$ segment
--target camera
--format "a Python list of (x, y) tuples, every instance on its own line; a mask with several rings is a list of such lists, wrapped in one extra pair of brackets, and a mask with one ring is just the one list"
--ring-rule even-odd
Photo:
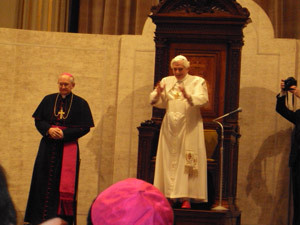
[(284, 86), (283, 90), (286, 91), (293, 90), (289, 87), (293, 86), (297, 86), (297, 81), (296, 79), (292, 77), (288, 77), (285, 81), (284, 79)]

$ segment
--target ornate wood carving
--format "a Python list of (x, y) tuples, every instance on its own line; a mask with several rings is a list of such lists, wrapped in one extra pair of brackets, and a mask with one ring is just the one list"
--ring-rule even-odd
[(171, 1), (167, 0), (161, 0), (157, 6), (153, 6), (152, 9), (153, 14), (166, 13), (170, 14), (175, 11), (176, 13), (180, 12), (184, 14), (194, 13), (197, 14), (203, 14), (207, 13), (211, 14), (220, 13), (226, 13), (230, 15), (243, 15), (248, 18), (249, 16), (249, 12), (246, 8), (242, 8), (235, 0), (175, 0)]

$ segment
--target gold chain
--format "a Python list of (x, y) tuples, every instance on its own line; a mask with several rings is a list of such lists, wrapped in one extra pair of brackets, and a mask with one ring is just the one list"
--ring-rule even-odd
[[(66, 117), (62, 116), (62, 119), (66, 119), (68, 116), (72, 105), (73, 99), (73, 93), (70, 94), (72, 94), (69, 108), (66, 116), (64, 116)], [(58, 117), (59, 113), (56, 114), (56, 107), (59, 94), (59, 92), (56, 97), (54, 108), (54, 113), (55, 117)]]

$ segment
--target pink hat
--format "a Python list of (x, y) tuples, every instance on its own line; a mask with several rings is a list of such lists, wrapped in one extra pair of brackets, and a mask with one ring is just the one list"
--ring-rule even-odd
[(91, 208), (91, 218), (93, 225), (173, 225), (173, 210), (165, 197), (158, 189), (151, 184), (139, 179), (129, 178), (116, 183), (111, 186), (98, 195)]
[(60, 74), (62, 75), (66, 75), (70, 77), (73, 77), (73, 75), (69, 73), (63, 72), (65, 73)]

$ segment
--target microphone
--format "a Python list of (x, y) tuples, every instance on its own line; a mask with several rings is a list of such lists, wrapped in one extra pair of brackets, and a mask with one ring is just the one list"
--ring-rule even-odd
[(223, 176), (223, 155), (224, 143), (223, 145), (224, 139), (224, 129), (223, 124), (215, 120), (218, 120), (224, 117), (226, 117), (234, 113), (240, 112), (242, 111), (242, 107), (241, 109), (240, 107), (235, 110), (217, 118), (212, 121), (215, 122), (220, 125), (221, 130), (220, 155), (220, 170), (219, 187), (219, 205), (211, 209), (216, 210), (227, 210), (229, 209), (223, 206), (222, 205), (222, 198)]
[(228, 116), (234, 113), (241, 112), (242, 110), (242, 108), (240, 107), (235, 110), (226, 114), (215, 119), (212, 121), (215, 121)]

